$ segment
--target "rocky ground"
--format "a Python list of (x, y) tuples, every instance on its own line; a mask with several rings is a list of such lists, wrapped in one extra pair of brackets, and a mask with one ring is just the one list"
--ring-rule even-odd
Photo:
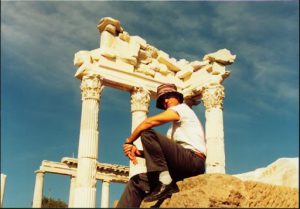
[(165, 208), (207, 208), (211, 207), (218, 208), (237, 208), (235, 207), (250, 208), (299, 208), (299, 189), (286, 186), (280, 186), (259, 182), (247, 180), (245, 181), (231, 175), (223, 174), (204, 174), (198, 176), (192, 177), (179, 182), (177, 182), (180, 190), (178, 193), (173, 194), (171, 198), (166, 199), (162, 202), (153, 202), (147, 203), (143, 202), (141, 205), (142, 208), (156, 207)]

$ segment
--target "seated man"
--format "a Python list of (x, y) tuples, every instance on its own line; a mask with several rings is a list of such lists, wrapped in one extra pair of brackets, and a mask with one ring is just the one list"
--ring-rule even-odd
[[(148, 118), (138, 125), (137, 127), (126, 140), (123, 146), (124, 153), (133, 163), (137, 163), (136, 156), (143, 154), (146, 163), (147, 173), (138, 174), (132, 177), (127, 184), (123, 193), (118, 203), (117, 207), (139, 207), (143, 200), (147, 202), (164, 199), (179, 191), (176, 182), (183, 179), (205, 173), (206, 144), (203, 127), (197, 116), (191, 108), (183, 103), (183, 95), (178, 92), (175, 84), (162, 84), (157, 89), (157, 100), (156, 107), (166, 111)], [(173, 122), (167, 133), (167, 137), (155, 132), (152, 128), (169, 122)], [(138, 150), (133, 143), (140, 136), (144, 152)]]

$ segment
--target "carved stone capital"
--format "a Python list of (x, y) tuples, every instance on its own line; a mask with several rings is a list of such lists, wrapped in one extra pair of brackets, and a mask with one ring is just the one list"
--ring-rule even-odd
[(83, 76), (80, 88), (81, 88), (82, 98), (82, 100), (91, 99), (93, 99), (99, 101), (100, 99), (100, 94), (104, 86), (102, 84), (99, 75), (97, 75), (91, 74), (93, 75), (89, 75)]
[(150, 104), (150, 92), (147, 90), (141, 87), (134, 87), (133, 91), (131, 93), (131, 112), (138, 111), (143, 111), (148, 112)]
[(224, 91), (224, 87), (221, 85), (214, 85), (212, 86), (208, 86), (204, 88), (202, 95), (202, 100), (206, 110), (210, 110), (212, 108), (218, 108), (223, 109), (223, 102), (225, 95)]

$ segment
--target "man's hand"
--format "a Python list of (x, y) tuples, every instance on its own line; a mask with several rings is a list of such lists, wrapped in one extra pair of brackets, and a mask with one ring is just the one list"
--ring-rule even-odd
[(123, 149), (125, 156), (126, 156), (134, 163), (132, 164), (137, 164), (137, 161), (136, 156), (142, 155), (141, 154), (135, 145), (131, 144), (125, 144), (123, 145)]

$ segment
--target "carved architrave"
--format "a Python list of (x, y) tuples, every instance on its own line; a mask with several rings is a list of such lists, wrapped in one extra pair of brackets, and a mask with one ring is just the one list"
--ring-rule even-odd
[(223, 109), (223, 101), (225, 96), (224, 87), (220, 84), (218, 85), (208, 86), (204, 88), (202, 95), (202, 100), (206, 110), (210, 110), (212, 108), (216, 108)]
[(134, 87), (133, 91), (131, 93), (131, 110), (132, 112), (137, 111), (144, 111), (148, 113), (150, 104), (150, 92), (147, 90), (141, 87)]
[(101, 76), (97, 75), (91, 74), (93, 75), (87, 75), (82, 78), (81, 87), (80, 85), (82, 96), (82, 100), (90, 99), (94, 99), (98, 101), (100, 100), (100, 94), (102, 91), (102, 90), (104, 87), (101, 82), (100, 77)]

